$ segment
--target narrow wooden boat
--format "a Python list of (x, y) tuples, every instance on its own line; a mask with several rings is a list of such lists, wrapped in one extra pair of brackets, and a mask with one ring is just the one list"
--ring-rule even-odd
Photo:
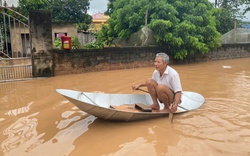
[[(159, 117), (168, 116), (169, 112), (157, 111), (148, 109), (150, 104), (152, 104), (152, 100), (149, 94), (111, 94), (96, 92), (83, 92), (71, 90), (63, 89), (56, 89), (56, 91), (67, 99), (81, 110), (87, 113), (103, 119), (109, 120), (124, 121), (129, 121), (142, 120), (154, 118)], [(181, 113), (197, 109), (203, 105), (205, 101), (204, 97), (198, 93), (192, 92), (184, 91), (182, 95), (182, 101), (178, 108), (177, 113)], [(161, 109), (163, 108), (163, 105), (160, 105)]]

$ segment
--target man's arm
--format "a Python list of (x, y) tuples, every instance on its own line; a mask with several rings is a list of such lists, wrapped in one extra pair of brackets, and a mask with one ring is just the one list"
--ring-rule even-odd
[(137, 90), (141, 87), (145, 87), (146, 85), (146, 83), (142, 83), (137, 85), (132, 86), (133, 91), (134, 90)]
[(177, 91), (179, 92), (176, 92), (175, 96), (175, 100), (174, 103), (178, 105), (181, 101), (182, 92), (181, 91)]

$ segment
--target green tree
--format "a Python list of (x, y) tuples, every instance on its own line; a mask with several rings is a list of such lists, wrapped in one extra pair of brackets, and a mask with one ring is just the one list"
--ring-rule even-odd
[[(167, 50), (175, 55), (175, 58), (180, 59), (184, 59), (188, 55), (192, 55), (195, 53), (204, 53), (209, 52), (210, 49), (215, 49), (221, 45), (220, 34), (216, 29), (216, 21), (213, 15), (214, 9), (212, 4), (207, 0), (159, 0), (155, 1), (149, 0), (113, 0), (109, 2), (107, 14), (111, 17), (108, 21), (109, 26), (104, 30), (110, 32), (107, 34), (109, 38), (113, 37), (128, 38), (133, 33), (138, 31), (145, 25), (144, 18), (147, 17), (147, 21), (149, 28), (153, 30), (155, 35), (154, 35), (156, 42), (160, 45), (166, 46)], [(104, 34), (103, 29), (100, 33)], [(146, 12), (149, 15), (145, 16)]]
[[(27, 16), (28, 16), (28, 12), (31, 10), (49, 10), (51, 13), (53, 22), (60, 22), (81, 23), (90, 24), (92, 20), (91, 16), (87, 14), (87, 10), (89, 9), (89, 0), (39, 0), (19, 0), (18, 4), (17, 11)], [(83, 29), (87, 29), (86, 25)]]
[(248, 12), (250, 12), (250, 0), (243, 0), (245, 5), (246, 5), (246, 7), (244, 11), (244, 14)]
[(48, 10), (49, 2), (48, 0), (19, 0), (18, 3), (18, 8), (17, 6), (16, 11), (27, 17), (28, 17), (28, 14), (29, 10)]
[(241, 27), (241, 25), (245, 23), (244, 20), (244, 14), (248, 11), (250, 2), (250, 0), (236, 0), (238, 1), (232, 0), (215, 0), (215, 6), (216, 8), (214, 12), (214, 16), (216, 17), (216, 27), (219, 32), (223, 34), (233, 29), (234, 29), (235, 25), (237, 27)]
[[(234, 16), (233, 18), (231, 14), (228, 10), (227, 10), (223, 8), (218, 8), (217, 10), (216, 8), (213, 15), (216, 17), (216, 27), (219, 33), (220, 32), (222, 34), (226, 33), (234, 28), (235, 20)], [(241, 22), (236, 22), (239, 23)]]
[(240, 19), (244, 18), (244, 16), (249, 10), (250, 12), (250, 0), (215, 0), (215, 6), (216, 8), (220, 8), (224, 9), (229, 13), (232, 18), (236, 19)]
[(103, 25), (101, 29), (102, 30), (98, 32), (97, 35), (97, 44), (100, 45), (104, 46), (107, 45), (111, 45), (112, 41), (114, 38), (114, 36), (116, 36), (114, 33), (114, 31), (110, 30), (108, 26), (104, 25)]

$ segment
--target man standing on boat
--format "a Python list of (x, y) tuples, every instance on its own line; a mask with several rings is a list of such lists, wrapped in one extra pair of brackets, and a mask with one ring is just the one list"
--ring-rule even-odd
[(153, 73), (153, 76), (144, 83), (138, 85), (132, 86), (133, 91), (134, 90), (139, 90), (140, 87), (146, 86), (152, 99), (153, 103), (150, 107), (155, 110), (159, 110), (160, 108), (158, 101), (158, 100), (163, 103), (165, 107), (162, 111), (166, 111), (169, 112), (169, 110), (174, 113), (177, 109), (178, 104), (181, 102), (182, 88), (179, 75), (176, 70), (171, 67), (168, 65), (169, 61), (169, 56), (165, 53), (158, 53), (155, 58), (155, 62), (154, 64), (156, 69)]

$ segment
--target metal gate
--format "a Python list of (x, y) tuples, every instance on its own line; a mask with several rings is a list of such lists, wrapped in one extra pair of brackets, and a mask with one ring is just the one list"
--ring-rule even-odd
[(4, 82), (11, 81), (15, 80), (15, 81), (19, 80), (23, 80), (28, 78), (32, 78), (33, 77), (31, 72), (32, 70), (32, 66), (30, 65), (15, 65), (13, 66), (2, 66), (0, 69), (1, 76), (0, 78), (0, 82)]
[(29, 35), (29, 28), (28, 24), (29, 24), (28, 18), (11, 9), (9, 6), (3, 6), (0, 2), (0, 63), (1, 61), (0, 68), (0, 82), (20, 80), (21, 79), (32, 78), (31, 52), (30, 45), (31, 45)]

